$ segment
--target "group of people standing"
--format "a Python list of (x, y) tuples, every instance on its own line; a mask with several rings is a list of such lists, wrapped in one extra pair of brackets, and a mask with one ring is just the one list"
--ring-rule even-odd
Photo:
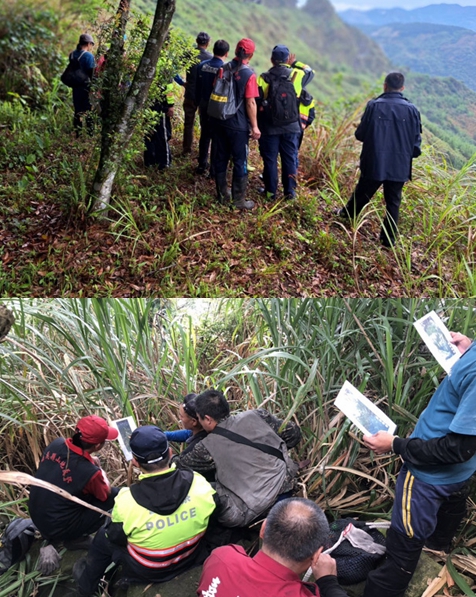
[[(241, 210), (252, 210), (256, 202), (247, 199), (249, 138), (258, 140), (263, 166), (262, 177), (264, 184), (260, 192), (265, 199), (276, 199), (278, 187), (278, 156), (281, 163), (281, 180), (284, 199), (293, 199), (296, 194), (298, 154), (305, 130), (315, 119), (315, 102), (306, 87), (315, 75), (308, 65), (297, 61), (285, 45), (276, 45), (271, 52), (271, 69), (257, 77), (250, 65), (255, 51), (255, 42), (245, 37), (236, 44), (233, 60), (226, 62), (230, 48), (229, 42), (220, 39), (213, 44), (213, 54), (208, 51), (211, 40), (207, 32), (200, 32), (196, 39), (196, 62), (188, 69), (185, 82), (178, 74), (174, 80), (185, 87), (183, 106), (184, 118), (183, 153), (191, 154), (195, 119), (198, 110), (200, 123), (200, 133), (197, 174), (207, 174), (215, 181), (217, 198), (220, 203)], [(335, 213), (343, 220), (352, 221), (359, 215), (382, 184), (387, 213), (381, 227), (380, 240), (385, 247), (392, 247), (396, 242), (402, 191), (405, 182), (411, 179), (413, 159), (421, 154), (421, 123), (419, 111), (403, 96), (404, 76), (400, 73), (390, 73), (385, 79), (383, 95), (369, 102), (355, 135), (363, 144), (360, 163), (361, 173), (360, 179), (347, 204)], [(170, 167), (172, 158), (169, 144), (172, 134), (172, 117), (174, 112), (173, 81), (163, 87), (161, 96), (152, 107), (159, 115), (157, 124), (145, 139), (144, 164), (162, 169)], [(210, 115), (209, 106), (217, 79), (226, 76), (227, 71), (232, 74), (235, 111), (222, 119)], [(91, 74), (95, 62), (91, 52), (94, 40), (84, 33), (73, 55)], [(81, 128), (81, 117), (91, 109), (86, 88), (73, 91), (76, 131)], [(227, 172), (230, 161), (233, 166), (230, 189)]]
[[(278, 154), (281, 158), (283, 194), (287, 200), (295, 197), (298, 161), (298, 153), (304, 129), (312, 123), (315, 113), (313, 98), (305, 88), (315, 75), (310, 67), (295, 60), (285, 45), (277, 45), (271, 53), (272, 68), (258, 78), (249, 64), (255, 51), (255, 44), (251, 39), (243, 38), (237, 43), (232, 60), (226, 63), (231, 44), (221, 38), (213, 44), (213, 55), (206, 53), (211, 39), (206, 32), (201, 32), (197, 37), (197, 62), (188, 70), (185, 84), (183, 153), (190, 153), (192, 144), (195, 111), (199, 111), (200, 135), (197, 174), (205, 174), (209, 168), (209, 177), (215, 180), (218, 201), (222, 204), (231, 204), (239, 210), (252, 210), (256, 203), (247, 199), (249, 138), (258, 140), (260, 152), (263, 162), (263, 187), (260, 192), (268, 199), (276, 198), (278, 183)], [(236, 111), (227, 118), (219, 119), (209, 114), (209, 104), (214, 92), (215, 82), (228, 71), (232, 73)], [(230, 160), (234, 164), (230, 190), (227, 180), (227, 171)], [(275, 99), (281, 90), (281, 105)], [(286, 84), (279, 87), (281, 81)]]

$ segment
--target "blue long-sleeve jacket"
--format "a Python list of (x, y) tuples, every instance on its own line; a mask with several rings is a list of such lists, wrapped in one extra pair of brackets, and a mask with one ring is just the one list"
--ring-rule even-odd
[(363, 146), (360, 159), (360, 167), (363, 178), (381, 181), (392, 181), (405, 182), (411, 179), (412, 171), (412, 159), (421, 155), (421, 125), (420, 114), (416, 107), (399, 92), (387, 92), (368, 103), (360, 124), (356, 130), (355, 135), (358, 140), (363, 142)]

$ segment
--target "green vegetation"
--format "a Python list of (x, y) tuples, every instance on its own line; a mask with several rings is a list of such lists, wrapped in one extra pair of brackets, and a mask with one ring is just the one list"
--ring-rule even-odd
[[(98, 161), (99, 131), (91, 138), (73, 139), (71, 128), (72, 110), (69, 92), (56, 78), (63, 67), (53, 61), (52, 70), (43, 73), (44, 64), (30, 52), (40, 31), (43, 56), (71, 50), (78, 30), (91, 29), (91, 14), (98, 14), (94, 2), (82, 4), (83, 24), (67, 3), (60, 7), (50, 0), (56, 15), (17, 3), (4, 12), (8, 23), (35, 22), (35, 28), (23, 30), (22, 44), (0, 47), (0, 66), (14, 55), (19, 65), (38, 60), (42, 80), (41, 103), (12, 85), (0, 105), (0, 166), (4, 174), (0, 197), (0, 260), (0, 291), (3, 296), (261, 296), (326, 296), (340, 294), (351, 296), (474, 296), (475, 212), (473, 153), (474, 107), (460, 100), (466, 88), (454, 80), (415, 76), (408, 80), (409, 97), (422, 108), (425, 126), (424, 155), (415, 162), (414, 181), (406, 186), (401, 224), (402, 238), (395, 252), (381, 250), (377, 241), (383, 204), (379, 194), (353, 228), (337, 222), (333, 211), (344, 204), (356, 181), (359, 146), (352, 134), (368, 99), (379, 93), (381, 71), (388, 65), (377, 46), (341, 23), (326, 0), (312, 0), (303, 11), (246, 4), (246, 10), (235, 0), (213, 6), (180, 0), (174, 22), (177, 40), (182, 35), (180, 26), (192, 37), (199, 29), (208, 29), (214, 39), (222, 36), (234, 43), (243, 35), (253, 36), (259, 46), (253, 61), (258, 70), (267, 68), (267, 53), (277, 41), (288, 43), (298, 56), (317, 68), (312, 90), (319, 99), (316, 122), (306, 135), (300, 158), (301, 169), (297, 201), (266, 203), (258, 194), (261, 163), (255, 142), (251, 144), (250, 162), (257, 170), (250, 178), (250, 196), (260, 205), (253, 214), (234, 213), (217, 205), (213, 181), (193, 176), (194, 161), (179, 155), (182, 126), (180, 108), (174, 120), (173, 169), (160, 173), (144, 169), (142, 161), (144, 121), (124, 151), (108, 219), (100, 223), (90, 216), (85, 199)], [(97, 19), (99, 29), (111, 27), (102, 11)], [(182, 89), (176, 86), (176, 100), (180, 106)], [(130, 34), (127, 43), (138, 43)]]
[[(184, 305), (152, 299), (121, 300), (99, 299), (15, 300), (1, 301), (15, 311), (16, 324), (4, 343), (0, 344), (0, 383), (2, 394), (0, 449), (2, 469), (32, 473), (45, 444), (57, 436), (67, 434), (79, 417), (91, 412), (113, 419), (131, 413), (140, 424), (152, 423), (170, 429), (178, 427), (178, 406), (184, 394), (214, 386), (226, 391), (234, 412), (262, 406), (284, 419), (295, 418), (302, 426), (304, 438), (294, 456), (300, 460), (310, 458), (310, 463), (301, 473), (301, 486), (324, 507), (331, 518), (353, 514), (365, 519), (388, 518), (400, 460), (392, 455), (371, 456), (360, 440), (360, 436), (332, 403), (346, 378), (382, 408), (398, 425), (399, 436), (407, 436), (442, 377), (442, 371), (421, 342), (412, 322), (434, 308), (444, 317), (448, 327), (473, 337), (476, 332), (475, 301), (406, 300), (278, 299), (214, 301), (214, 310), (198, 325), (182, 312)], [(113, 485), (126, 484), (126, 468), (120, 449), (113, 441), (103, 453), (102, 460)], [(10, 485), (1, 486), (2, 515), (9, 517), (25, 512), (26, 491)], [(469, 515), (456, 540), (456, 548), (465, 554), (476, 539), (476, 511), (473, 498), (469, 500)], [(8, 586), (14, 582), (21, 567), (0, 578), (0, 594), (9, 595)]]

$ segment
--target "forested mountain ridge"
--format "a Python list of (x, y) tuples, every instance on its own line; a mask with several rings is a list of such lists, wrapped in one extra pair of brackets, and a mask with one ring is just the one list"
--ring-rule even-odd
[(357, 26), (364, 25), (372, 25), (379, 26), (391, 23), (430, 23), (456, 26), (474, 30), (476, 30), (476, 6), (461, 6), (457, 4), (435, 4), (424, 7), (407, 10), (401, 8), (362, 10), (349, 9), (338, 13), (341, 18), (347, 23)]
[(392, 62), (418, 72), (438, 76), (455, 77), (471, 89), (476, 90), (476, 32), (465, 28), (446, 25), (423, 23), (391, 23), (382, 26), (364, 25), (359, 25), (360, 29), (378, 43)]

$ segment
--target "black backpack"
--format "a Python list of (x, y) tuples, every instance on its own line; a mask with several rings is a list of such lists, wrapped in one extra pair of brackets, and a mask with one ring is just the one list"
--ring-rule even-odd
[[(329, 555), (336, 560), (338, 582), (343, 585), (350, 585), (365, 581), (369, 572), (377, 567), (377, 566), (385, 556), (383, 555), (369, 553), (360, 548), (354, 547), (349, 541), (344, 541)], [(380, 545), (385, 545), (385, 536), (377, 529), (372, 529), (367, 527), (363, 522), (350, 518), (346, 518), (336, 520), (330, 524), (330, 533), (325, 548), (332, 546), (339, 538), (342, 531), (351, 523), (357, 528), (364, 530), (370, 535), (374, 542)]]
[(61, 76), (61, 81), (67, 86), (71, 88), (83, 86), (87, 84), (90, 80), (88, 76), (82, 69), (80, 63), (80, 59), (84, 53), (83, 51), (78, 58), (72, 58), (72, 53), (69, 57), (69, 63), (65, 70)]
[(267, 112), (268, 120), (275, 126), (284, 126), (299, 121), (299, 113), (298, 100), (293, 82), (291, 69), (286, 69), (287, 72), (275, 72), (269, 71), (261, 76), (269, 86), (268, 90), (267, 99), (263, 104)]
[(221, 120), (225, 120), (235, 115), (239, 109), (243, 101), (237, 102), (234, 76), (237, 72), (246, 67), (246, 65), (241, 64), (235, 69), (232, 68), (231, 63), (228, 63), (218, 70), (208, 104), (207, 112), (209, 116)]
[(36, 530), (37, 530), (31, 519), (17, 518), (8, 524), (0, 540), (0, 575), (7, 571), (13, 564), (22, 560), (25, 556), (32, 544)]

